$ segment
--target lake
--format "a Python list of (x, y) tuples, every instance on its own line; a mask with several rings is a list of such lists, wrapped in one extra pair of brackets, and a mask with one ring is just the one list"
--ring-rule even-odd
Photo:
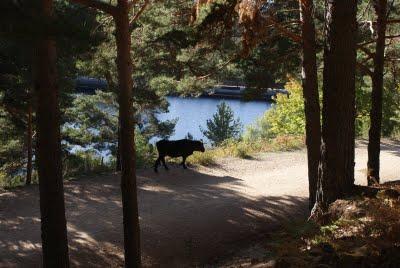
[(188, 132), (192, 134), (195, 139), (206, 139), (201, 132), (199, 127), (200, 125), (205, 129), (207, 119), (210, 119), (217, 110), (217, 105), (224, 101), (232, 108), (236, 119), (238, 116), (245, 130), (247, 126), (251, 125), (269, 109), (271, 108), (271, 103), (264, 101), (251, 101), (247, 102), (235, 99), (227, 99), (205, 98), (204, 97), (198, 98), (167, 97), (169, 104), (170, 104), (168, 113), (159, 114), (158, 117), (161, 120), (169, 120), (179, 118), (175, 128), (175, 133), (170, 138), (171, 140), (184, 138)]

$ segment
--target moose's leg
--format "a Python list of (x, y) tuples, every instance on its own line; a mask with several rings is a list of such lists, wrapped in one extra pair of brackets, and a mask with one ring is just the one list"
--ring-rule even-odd
[(169, 170), (169, 169), (166, 164), (165, 157), (161, 157), (161, 160), (163, 164), (165, 169), (168, 170)]
[(187, 156), (182, 156), (183, 159), (181, 165), (182, 165), (184, 169), (187, 169), (187, 167), (185, 163)]
[(154, 169), (155, 172), (158, 172), (158, 167), (160, 163), (161, 159), (160, 155), (155, 162)]

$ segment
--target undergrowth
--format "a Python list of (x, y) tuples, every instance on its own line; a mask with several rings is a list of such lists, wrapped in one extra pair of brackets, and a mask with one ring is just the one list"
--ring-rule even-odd
[[(400, 218), (400, 202), (399, 197), (388, 196), (382, 189), (374, 198), (356, 196), (350, 199), (337, 201), (331, 205), (329, 210), (330, 220), (328, 224), (320, 226), (308, 221), (292, 222), (286, 225), (279, 231), (272, 234), (264, 246), (269, 251), (273, 251), (273, 257), (278, 267), (288, 266), (295, 267), (400, 267)], [(397, 192), (400, 188), (400, 184), (398, 183)], [(384, 185), (383, 189), (389, 189)]]
[(194, 165), (213, 166), (218, 158), (231, 157), (246, 159), (251, 159), (255, 156), (260, 153), (282, 151), (291, 151), (300, 149), (304, 147), (304, 136), (279, 136), (272, 139), (264, 139), (250, 142), (250, 141), (241, 140), (241, 141), (228, 140), (222, 143), (220, 146), (206, 150), (204, 153), (195, 152), (192, 156), (188, 158), (187, 162)]

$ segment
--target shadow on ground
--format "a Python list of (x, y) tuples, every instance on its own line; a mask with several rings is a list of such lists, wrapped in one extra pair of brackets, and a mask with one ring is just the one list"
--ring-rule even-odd
[[(389, 140), (383, 139), (381, 142), (380, 149), (381, 147), (381, 151), (385, 151), (394, 155), (395, 156), (399, 156), (400, 158), (400, 142), (395, 140)], [(368, 145), (368, 140), (360, 140), (359, 143), (360, 144), (367, 147)]]
[[(146, 266), (183, 266), (208, 263), (216, 256), (228, 254), (244, 243), (278, 226), (282, 222), (306, 216), (307, 210), (307, 199), (294, 196), (249, 196), (243, 190), (247, 186), (238, 178), (226, 176), (221, 177), (204, 174), (193, 170), (173, 169), (168, 172), (163, 171), (156, 175), (149, 171), (142, 172), (138, 175), (139, 187), (139, 203), (143, 259)], [(65, 193), (71, 262), (72, 266), (99, 267), (122, 266), (123, 262), (122, 218), (119, 182), (119, 176), (114, 174), (91, 178), (83, 178), (65, 184)], [(37, 266), (41, 263), (39, 196), (37, 185), (7, 192), (0, 192), (0, 266), (17, 266), (22, 267)]]

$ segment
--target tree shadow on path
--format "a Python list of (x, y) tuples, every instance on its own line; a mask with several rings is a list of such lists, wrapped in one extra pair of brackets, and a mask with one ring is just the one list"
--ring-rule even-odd
[[(143, 258), (145, 266), (184, 266), (207, 263), (216, 256), (221, 256), (241, 246), (244, 241), (254, 239), (263, 233), (275, 229), (284, 221), (307, 217), (307, 198), (288, 195), (278, 196), (253, 196), (246, 194), (246, 186), (241, 179), (228, 176), (215, 176), (192, 170), (173, 169), (157, 175), (149, 171), (138, 172), (139, 208)], [(65, 193), (71, 262), (72, 266), (97, 267), (123, 266), (123, 246), (122, 213), (119, 183), (119, 175), (113, 174), (75, 180), (65, 184)], [(40, 265), (41, 254), (40, 241), (40, 221), (38, 193), (38, 186), (32, 186), (8, 192), (0, 192), (0, 266), (20, 266), (27, 267)]]

